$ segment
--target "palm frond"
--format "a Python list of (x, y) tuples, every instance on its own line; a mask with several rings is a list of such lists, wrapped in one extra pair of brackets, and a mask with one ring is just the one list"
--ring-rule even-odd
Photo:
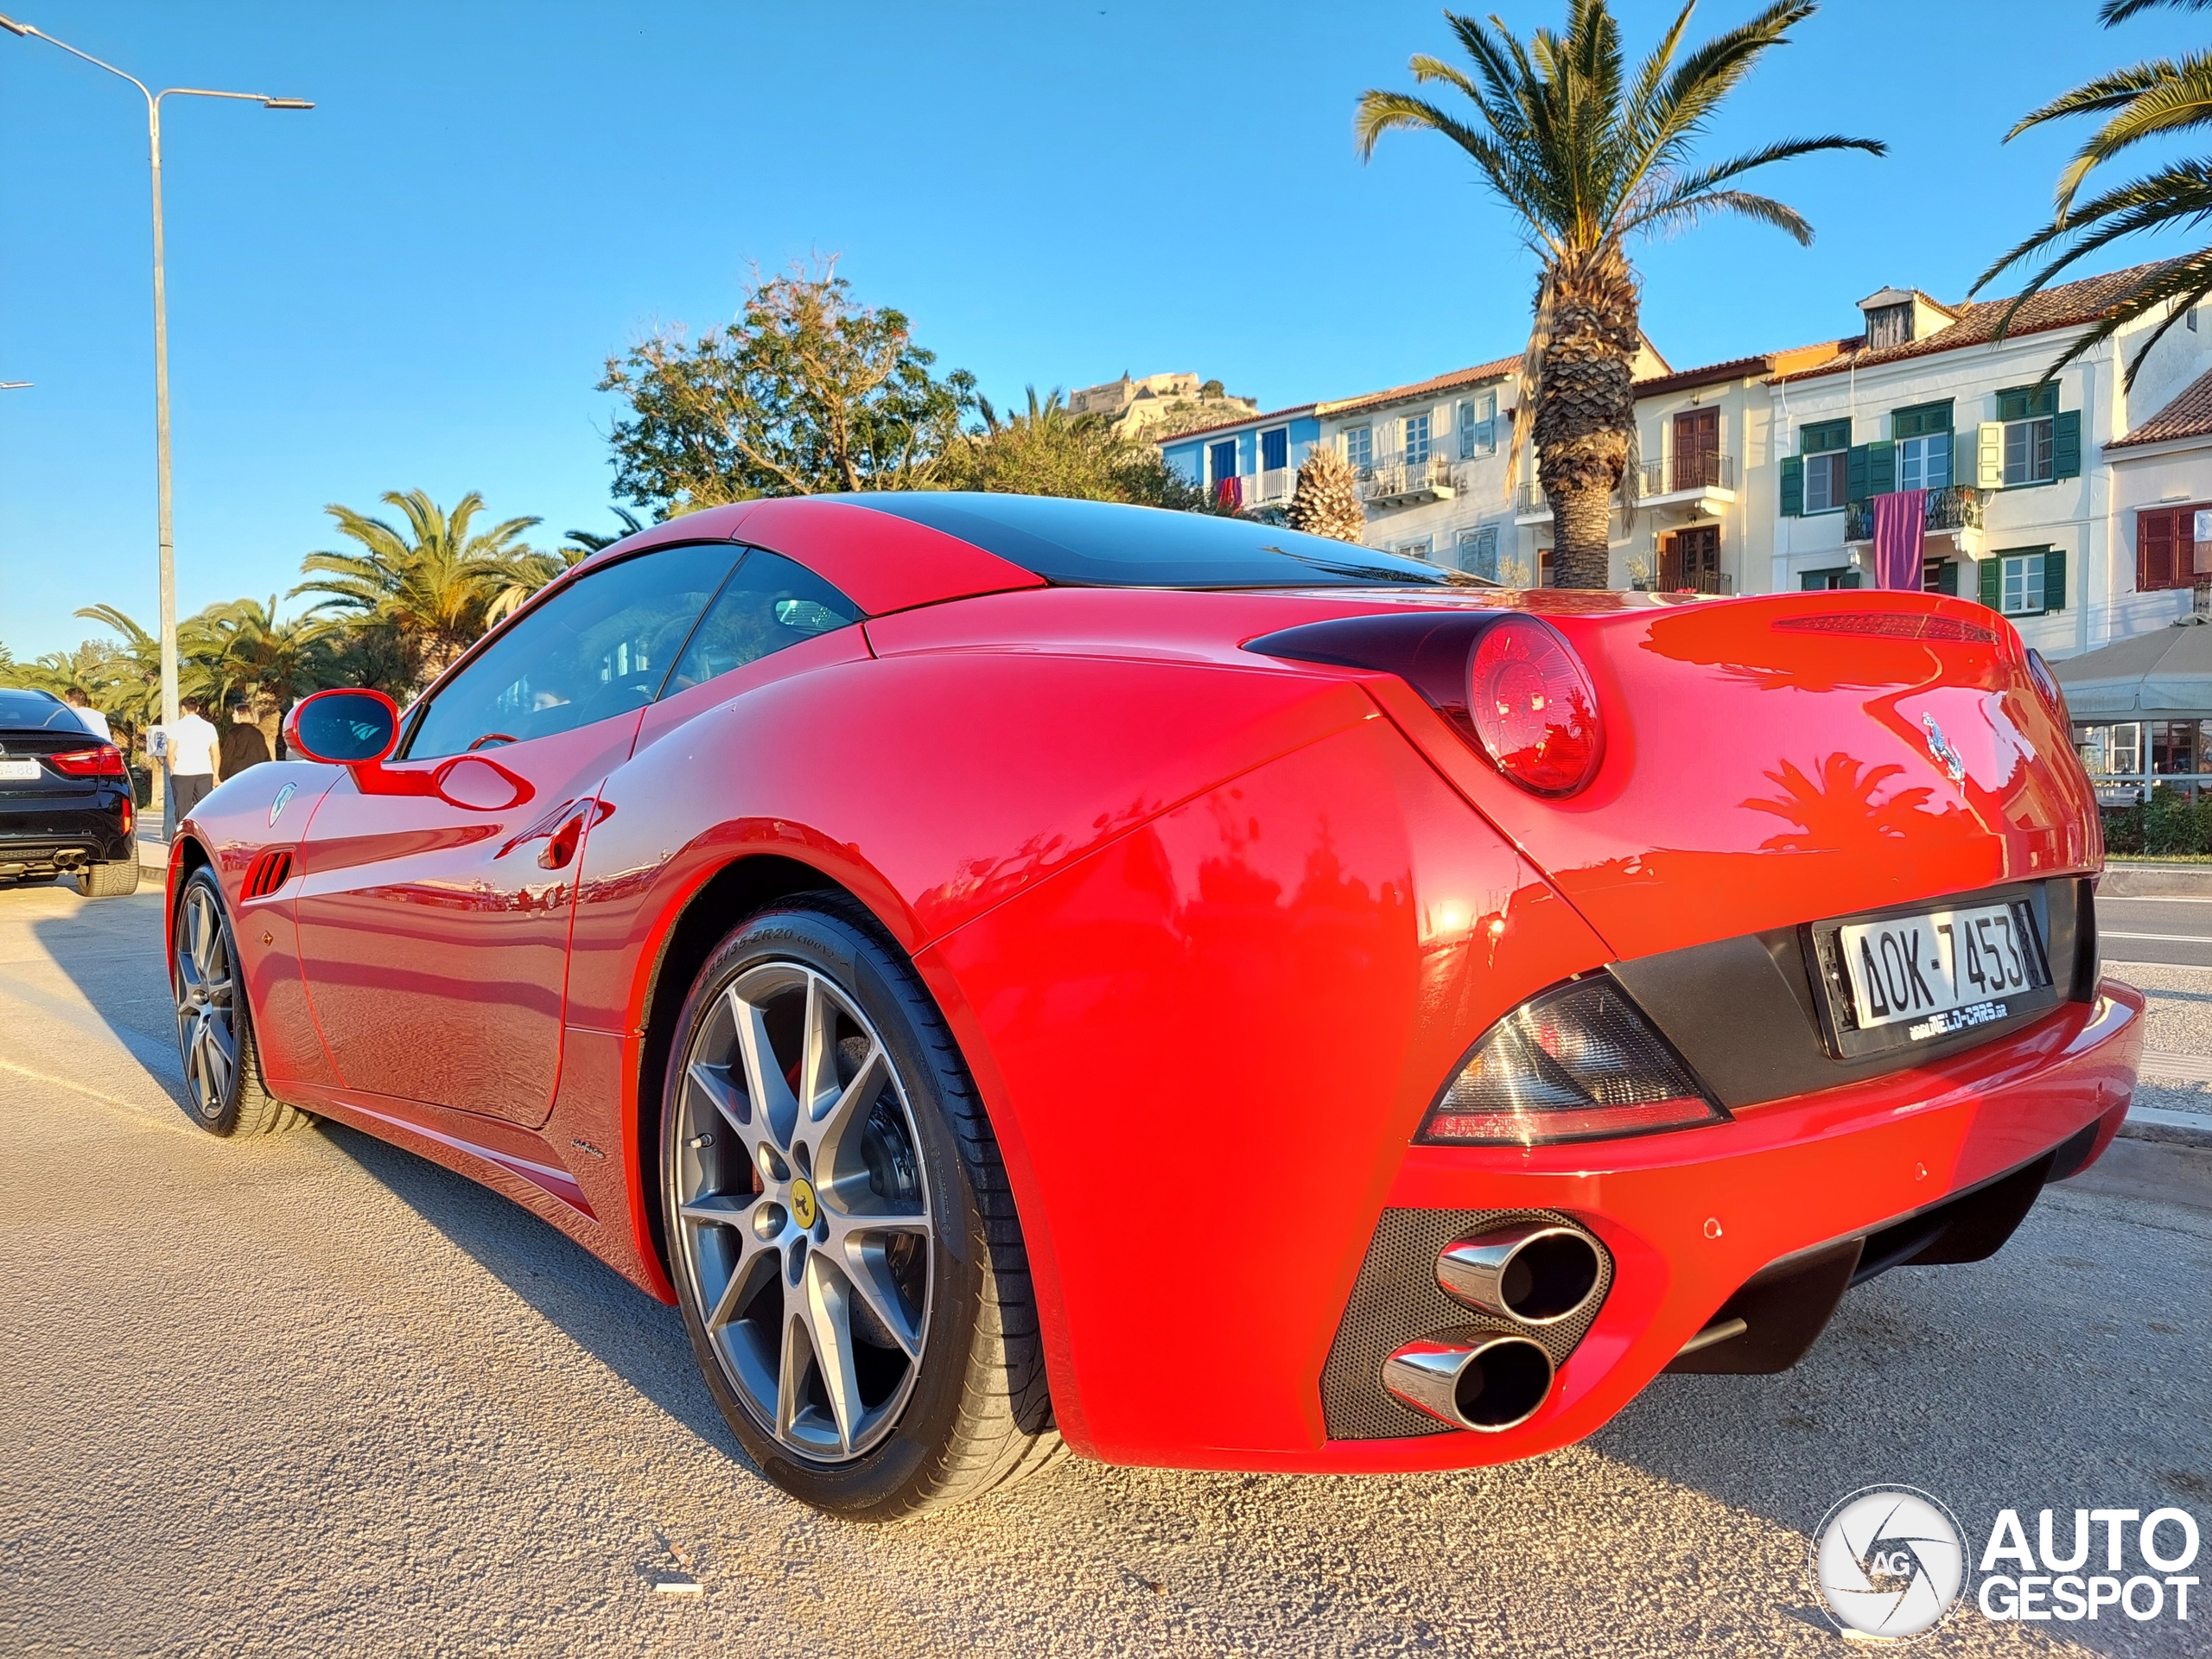
[(2127, 20), (2138, 15), (2161, 6), (2170, 6), (2182, 10), (2212, 10), (2212, 0), (2106, 0), (2099, 13), (2100, 22), (2108, 27)]

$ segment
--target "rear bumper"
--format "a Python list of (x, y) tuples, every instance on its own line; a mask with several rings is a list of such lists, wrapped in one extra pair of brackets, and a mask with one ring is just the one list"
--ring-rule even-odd
[(1614, 1281), (1589, 1332), (1564, 1362), (1548, 1401), (1526, 1425), (1503, 1433), (1443, 1433), (1409, 1439), (1327, 1440), (1311, 1449), (1236, 1452), (1216, 1465), (1321, 1471), (1403, 1471), (1501, 1462), (1549, 1452), (1592, 1434), (1659, 1374), (1745, 1282), (1771, 1262), (1833, 1243), (1877, 1235), (1891, 1224), (2042, 1159), (2089, 1128), (2094, 1134), (2079, 1168), (2103, 1152), (2125, 1115), (2143, 1042), (2140, 994), (2107, 980), (2090, 1003), (2068, 1003), (2024, 1031), (1930, 1066), (1739, 1112), (1730, 1123), (1632, 1141), (1499, 1153), (1423, 1147), (1411, 1148), (1386, 1200), (1389, 1210), (1554, 1211), (1582, 1222), (1612, 1253)]
[(24, 806), (0, 814), (0, 881), (81, 867), (86, 864), (127, 860), (136, 857), (124, 783), (119, 780), (88, 799), (79, 797), (66, 804)]

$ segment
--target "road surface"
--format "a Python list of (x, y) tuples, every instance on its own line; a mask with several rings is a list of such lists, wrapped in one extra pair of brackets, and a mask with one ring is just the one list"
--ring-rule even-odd
[[(1122, 1470), (1071, 1459), (991, 1502), (879, 1530), (815, 1516), (747, 1471), (697, 1378), (678, 1320), (532, 1218), (455, 1176), (346, 1129), (326, 1127), (234, 1146), (199, 1135), (178, 1110), (154, 894), (89, 905), (63, 888), (0, 894), (0, 1651), (48, 1653), (460, 1653), (873, 1655), (1841, 1653), (1805, 1578), (1807, 1535), (1834, 1502), (1870, 1481), (1906, 1482), (1939, 1494), (1979, 1538), (1999, 1508), (2211, 1506), (2212, 1215), (2075, 1184), (2050, 1192), (1999, 1258), (1968, 1267), (1895, 1272), (1853, 1294), (1808, 1360), (1783, 1376), (1662, 1379), (1590, 1443), (1528, 1464), (1444, 1477), (1306, 1479)], [(2202, 1654), (2205, 1624), (1995, 1626), (1962, 1608), (1926, 1650)], [(2212, 1004), (2212, 975), (2171, 969), (2189, 1001), (2161, 1001), (2161, 1041), (2188, 1044)], [(1217, 1366), (1190, 1365), (1188, 1387), (1234, 1386)], [(2142, 932), (2183, 928), (2148, 908)]]

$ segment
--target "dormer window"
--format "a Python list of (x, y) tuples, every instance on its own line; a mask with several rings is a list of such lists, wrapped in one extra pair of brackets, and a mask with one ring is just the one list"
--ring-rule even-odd
[(1867, 349), (1878, 349), (1910, 343), (1913, 339), (1913, 304), (1908, 300), (1904, 302), (1871, 307), (1865, 311)]

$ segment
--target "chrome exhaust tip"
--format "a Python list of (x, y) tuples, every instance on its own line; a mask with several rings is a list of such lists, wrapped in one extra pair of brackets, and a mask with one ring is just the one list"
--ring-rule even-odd
[(1580, 1229), (1556, 1223), (1535, 1221), (1516, 1224), (1446, 1245), (1437, 1259), (1438, 1284), (1454, 1299), (1475, 1309), (1532, 1326), (1548, 1326), (1571, 1319), (1585, 1308), (1597, 1291), (1603, 1268), (1597, 1243)]
[(1382, 1375), (1385, 1388), (1397, 1399), (1454, 1427), (1484, 1433), (1500, 1432), (1517, 1427), (1535, 1414), (1548, 1395), (1554, 1376), (1552, 1362), (1543, 1349), (1529, 1338), (1504, 1332), (1443, 1341), (1416, 1341), (1402, 1346), (1384, 1361)]

